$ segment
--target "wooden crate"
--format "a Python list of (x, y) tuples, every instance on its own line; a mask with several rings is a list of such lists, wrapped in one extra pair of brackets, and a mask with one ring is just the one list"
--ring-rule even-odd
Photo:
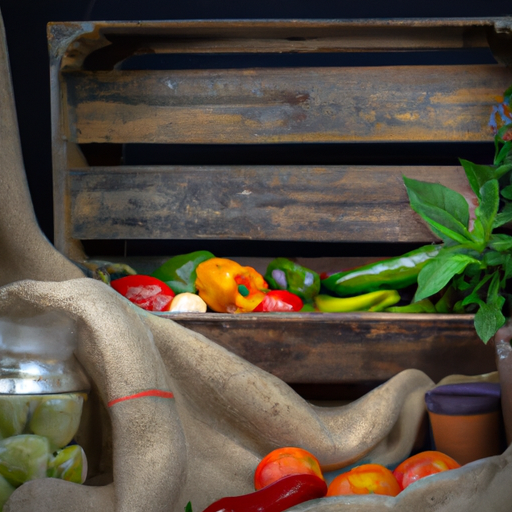
[[(270, 241), (288, 243), (317, 242), (319, 257), (327, 246), (340, 248), (326, 267), (325, 259), (313, 257), (299, 261), (314, 270), (334, 270), (354, 261), (363, 262), (363, 256), (381, 256), (385, 247), (407, 248), (436, 241), (431, 232), (410, 208), (401, 176), (442, 183), (462, 192), (468, 189), (463, 171), (456, 162), (439, 164), (431, 148), (466, 147), (465, 143), (482, 143), (492, 156), (492, 136), (487, 126), (492, 105), (512, 82), (512, 39), (509, 19), (435, 19), (431, 20), (291, 21), (198, 21), (50, 23), (48, 33), (51, 62), (54, 187), (55, 242), (58, 249), (71, 258), (81, 258), (81, 242), (93, 240), (194, 240), (203, 241), (205, 250), (212, 241)], [(210, 313), (202, 315), (176, 314), (170, 316), (292, 384), (352, 384), (384, 381), (405, 368), (421, 368), (435, 380), (451, 373), (477, 374), (495, 370), (493, 349), (476, 338), (472, 315), (415, 315), (364, 313), (338, 314), (303, 313), (227, 315)], [(153, 163), (151, 158), (131, 164), (126, 159), (126, 147), (151, 148), (156, 152), (169, 145), (174, 148), (241, 148), (256, 153), (289, 144), (288, 154), (304, 155), (307, 163), (283, 161), (255, 165), (246, 163), (214, 164)], [(390, 147), (412, 148), (419, 156), (378, 160), (378, 153)], [(316, 163), (309, 153), (323, 149), (341, 154), (328, 163)], [(498, 61), (462, 63), (469, 52), (492, 55)], [(441, 64), (415, 64), (420, 57), (432, 58), (445, 55)], [(264, 271), (268, 257), (250, 260), (257, 269)], [(214, 56), (222, 63), (212, 67), (200, 60)], [(151, 66), (141, 64), (142, 55), (153, 60)]]

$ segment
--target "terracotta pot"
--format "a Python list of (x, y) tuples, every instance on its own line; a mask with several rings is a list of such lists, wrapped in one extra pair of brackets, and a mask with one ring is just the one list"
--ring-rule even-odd
[(426, 393), (425, 399), (430, 419), (435, 449), (450, 456), (462, 465), (472, 461), (499, 454), (504, 450), (503, 433), (503, 427), (500, 402), (501, 396), (499, 383), (483, 382), (467, 382), (462, 383), (438, 386)]

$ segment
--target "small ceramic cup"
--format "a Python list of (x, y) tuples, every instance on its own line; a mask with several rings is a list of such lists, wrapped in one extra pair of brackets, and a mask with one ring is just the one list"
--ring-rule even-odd
[(501, 392), (499, 383), (481, 382), (465, 383), (442, 385), (432, 389), (426, 393), (425, 400), (431, 425), (435, 449), (450, 456), (462, 465), (475, 460), (499, 454), (503, 451), (504, 447), (503, 423), (500, 404)]

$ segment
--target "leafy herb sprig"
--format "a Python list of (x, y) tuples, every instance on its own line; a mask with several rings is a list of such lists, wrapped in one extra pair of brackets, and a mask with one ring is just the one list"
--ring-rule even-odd
[(480, 165), (460, 159), (469, 183), (478, 201), (471, 224), (468, 202), (461, 194), (443, 185), (423, 182), (403, 177), (412, 208), (426, 221), (433, 233), (443, 241), (439, 254), (424, 266), (418, 276), (418, 286), (413, 302), (444, 292), (451, 298), (453, 312), (475, 313), (474, 323), (477, 334), (486, 343), (506, 321), (503, 311), (509, 295), (507, 291), (507, 280), (512, 277), (512, 236), (495, 231), (512, 220), (512, 118), (510, 114), (512, 86), (504, 94), (504, 102), (492, 113), (490, 126), (495, 125), (495, 152), (493, 165)]

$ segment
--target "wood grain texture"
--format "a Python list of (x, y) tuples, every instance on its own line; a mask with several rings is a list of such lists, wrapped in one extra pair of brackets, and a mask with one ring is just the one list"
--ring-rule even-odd
[(61, 22), (48, 24), (48, 38), (51, 56), (62, 58), (62, 69), (79, 68), (86, 57), (97, 52), (100, 60), (104, 57), (113, 64), (128, 55), (157, 52), (201, 53), (294, 52), (357, 51), (389, 51), (441, 49), (463, 49), (488, 46), (487, 36), (505, 33), (504, 27), (510, 26), (510, 18), (388, 19), (334, 20), (205, 20), (114, 22)]
[(255, 166), (249, 167), (111, 167), (72, 170), (70, 176), (72, 237), (80, 239), (198, 239), (202, 238), (312, 241), (423, 242), (428, 243), (436, 239), (423, 222), (411, 209), (401, 175), (430, 182), (439, 182), (463, 192), (468, 186), (463, 170), (457, 167), (349, 167), (339, 166), (317, 167)]
[(314, 142), (487, 141), (492, 139), (488, 127), (489, 113), (499, 97), (512, 81), (512, 70), (498, 65), (475, 65), (471, 66), (421, 66), (325, 68), (301, 68), (209, 70), (80, 72), (65, 75), (69, 140), (80, 143), (104, 142), (117, 143), (253, 143)]
[(473, 327), (473, 317), (469, 315), (417, 315), (362, 313), (328, 314), (255, 314), (229, 315), (208, 313), (204, 314), (170, 314), (164, 315), (191, 329), (203, 334), (217, 343), (289, 383), (345, 384), (370, 380), (385, 381), (404, 369), (415, 368), (422, 370), (436, 382), (447, 375), (456, 374), (472, 375), (485, 373), (496, 370), (492, 343), (486, 346), (478, 338)]

